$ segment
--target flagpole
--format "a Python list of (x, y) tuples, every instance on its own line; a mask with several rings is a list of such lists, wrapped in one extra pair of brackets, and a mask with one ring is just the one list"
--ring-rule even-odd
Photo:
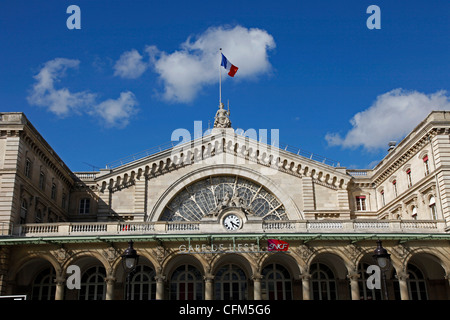
[[(221, 75), (222, 71), (221, 73), (222, 67), (220, 62), (219, 69), (219, 107), (221, 103), (221, 98), (222, 94), (221, 89)], [(220, 48), (220, 53), (222, 52), (222, 48)]]

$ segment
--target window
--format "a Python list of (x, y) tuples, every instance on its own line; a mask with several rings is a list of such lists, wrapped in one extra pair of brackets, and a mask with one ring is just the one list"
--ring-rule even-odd
[(431, 196), (429, 202), (430, 211), (431, 217), (432, 220), (436, 220), (437, 218), (436, 206), (435, 197), (433, 196)]
[(54, 300), (56, 291), (55, 274), (54, 269), (51, 267), (40, 272), (34, 280), (32, 284), (32, 289), (31, 300)]
[(356, 207), (357, 211), (364, 211), (366, 210), (366, 206), (365, 199), (366, 201), (366, 196), (356, 196)]
[(51, 223), (55, 222), (54, 219), (54, 215), (51, 209), (48, 209), (48, 219), (47, 219), (49, 223)]
[(382, 206), (385, 206), (385, 199), (384, 190), (381, 190), (380, 192), (381, 196)]
[(324, 264), (320, 263), (313, 263), (310, 268), (311, 274), (311, 285), (312, 296), (314, 300), (337, 300), (337, 291), (335, 277), (332, 271), (329, 267)]
[(396, 180), (393, 180), (392, 185), (393, 183), (394, 196), (396, 197), (398, 196), (397, 187)]
[(200, 180), (188, 186), (179, 192), (164, 209), (161, 220), (166, 221), (194, 221), (201, 220), (204, 215), (213, 214), (217, 214), (227, 206), (235, 206), (240, 207), (246, 210), (251, 210), (254, 216), (260, 217), (264, 220), (286, 220), (288, 217), (285, 209), (282, 203), (270, 192), (260, 185), (238, 176), (214, 176)]
[(44, 190), (45, 190), (45, 175), (41, 170), (39, 178), (39, 189)]
[(425, 155), (425, 157), (423, 159), (425, 170), (425, 175), (428, 175), (430, 171), (429, 168), (429, 162), (428, 155)]
[(104, 267), (96, 266), (98, 267), (92, 267), (85, 272), (82, 277), (81, 282), (81, 288), (79, 292), (80, 293), (79, 300), (104, 300), (106, 295), (105, 284), (106, 271)]
[[(132, 273), (131, 284), (131, 293), (130, 295), (132, 300), (156, 300), (156, 288), (155, 273), (153, 269), (147, 266), (143, 265), (137, 265), (136, 270)], [(125, 288), (126, 291), (126, 285)]]
[[(407, 284), (409, 297), (410, 300), (428, 300), (427, 285), (427, 281), (422, 272), (419, 268), (412, 264), (407, 264), (407, 271), (409, 276), (407, 280)], [(400, 292), (399, 282), (396, 278), (396, 272), (394, 267), (393, 269), (393, 276), (390, 278), (394, 279), (393, 282), (395, 298), (396, 300), (400, 300), (401, 297)]]
[(412, 214), (411, 212), (412, 218), (416, 220), (417, 218), (417, 208), (418, 207), (414, 206), (412, 208)]
[(80, 200), (79, 213), (80, 214), (89, 214), (90, 212), (90, 199), (88, 198), (84, 198)]
[(35, 222), (38, 223), (42, 222), (42, 213), (41, 209), (38, 209), (36, 213), (36, 217)]
[(51, 199), (56, 199), (56, 184), (54, 183), (52, 183), (51, 194)]
[(407, 169), (406, 174), (407, 174), (408, 188), (412, 186), (412, 180), (411, 173), (411, 169), (409, 169), (411, 168)]
[(263, 279), (262, 280), (262, 298), (265, 300), (292, 300), (292, 282), (291, 277), (287, 269), (282, 266), (278, 264), (270, 264), (263, 269), (262, 272)]
[(409, 296), (411, 300), (428, 300), (426, 285), (426, 281), (424, 277), (422, 272), (414, 265), (408, 263), (407, 270), (408, 268), (409, 277), (407, 280), (408, 282)]
[(222, 267), (217, 273), (215, 279), (215, 288), (216, 300), (247, 300), (247, 278), (243, 270), (237, 266), (233, 264), (229, 264)]
[(203, 287), (204, 281), (201, 273), (198, 269), (193, 266), (189, 265), (182, 265), (175, 270), (171, 278), (170, 291), (170, 295), (172, 300), (203, 300)]
[(20, 218), (20, 222), (21, 224), (25, 224), (26, 222), (28, 209), (28, 205), (26, 200), (24, 199), (23, 198), (21, 203)]
[(31, 173), (32, 163), (30, 159), (28, 158), (26, 158), (25, 169), (25, 175), (27, 178), (31, 178)]
[(66, 207), (66, 195), (64, 192), (62, 195), (62, 203), (61, 205), (64, 210)]

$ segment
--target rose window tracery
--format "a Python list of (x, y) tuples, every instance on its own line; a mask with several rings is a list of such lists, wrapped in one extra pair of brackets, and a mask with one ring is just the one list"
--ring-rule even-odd
[(176, 195), (165, 208), (162, 215), (161, 220), (166, 221), (197, 221), (202, 219), (203, 217), (216, 216), (224, 209), (232, 207), (240, 209), (249, 216), (253, 215), (259, 217), (264, 220), (286, 220), (287, 216), (283, 204), (270, 192), (263, 186), (239, 176), (211, 176), (187, 186)]

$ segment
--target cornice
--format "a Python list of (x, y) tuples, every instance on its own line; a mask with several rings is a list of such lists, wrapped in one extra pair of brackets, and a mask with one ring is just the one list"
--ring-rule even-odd
[[(377, 187), (381, 184), (387, 179), (393, 175), (398, 169), (402, 167), (421, 150), (429, 143), (431, 139), (442, 131), (441, 129), (437, 128), (430, 128), (430, 130), (424, 133), (418, 140), (412, 141), (395, 151), (397, 155), (393, 154), (381, 167), (375, 170), (372, 177), (372, 181)], [(445, 131), (448, 131), (448, 127)]]
[(335, 168), (287, 151), (238, 135), (221, 132), (203, 137), (172, 148), (114, 169), (96, 177), (95, 181), (103, 185), (101, 189), (116, 187), (123, 182), (143, 175), (150, 179), (187, 166), (211, 159), (221, 154), (229, 154), (243, 160), (247, 163), (255, 163), (299, 178), (310, 177), (317, 182), (333, 189), (345, 189), (352, 176), (345, 173), (345, 168)]

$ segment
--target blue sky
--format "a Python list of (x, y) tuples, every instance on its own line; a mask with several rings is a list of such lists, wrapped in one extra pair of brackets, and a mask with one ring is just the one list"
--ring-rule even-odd
[[(336, 160), (348, 168), (370, 168), (385, 156), (389, 140), (399, 140), (410, 131), (432, 110), (450, 110), (450, 1), (383, 1), (228, 1), (224, 3), (209, 1), (19, 1), (4, 0), (0, 4), (0, 112), (23, 111), (72, 171), (88, 171), (132, 154), (169, 142), (173, 131), (180, 127), (194, 132), (194, 121), (202, 121), (205, 131), (218, 108), (219, 46), (231, 62), (240, 68), (233, 79), (223, 73), (222, 101), (230, 101), (233, 128), (251, 129), (279, 129), (279, 141)], [(77, 5), (81, 10), (81, 30), (69, 30), (66, 25), (68, 5)], [(371, 15), (365, 12), (371, 4), (381, 8), (381, 29), (368, 30), (366, 22)]]

